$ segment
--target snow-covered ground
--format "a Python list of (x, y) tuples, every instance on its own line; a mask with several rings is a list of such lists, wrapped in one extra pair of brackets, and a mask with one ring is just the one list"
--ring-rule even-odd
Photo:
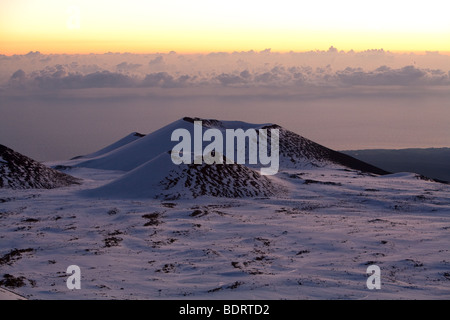
[[(80, 191), (100, 187), (122, 176), (124, 172), (82, 168), (73, 168), (64, 172), (84, 179), (83, 184), (49, 190), (0, 190), (0, 286), (10, 282), (16, 285), (12, 290), (30, 299), (101, 299), (105, 298), (126, 299), (414, 299), (450, 299), (450, 186), (420, 179), (409, 173), (381, 176), (362, 174), (356, 171), (333, 168), (292, 169), (269, 178), (287, 188), (288, 194), (266, 198), (245, 198), (239, 199), (204, 197), (189, 200), (103, 199), (82, 196)], [(66, 286), (68, 265), (78, 265), (81, 269), (81, 290), (69, 290)], [(381, 290), (368, 290), (366, 268), (374, 264), (381, 268)]]
[(3, 288), (0, 288), (0, 300), (24, 300), (26, 299), (18, 295), (13, 292), (10, 291)]

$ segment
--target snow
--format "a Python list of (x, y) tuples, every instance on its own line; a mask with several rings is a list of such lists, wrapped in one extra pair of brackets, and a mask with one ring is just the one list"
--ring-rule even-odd
[[(2, 273), (26, 278), (25, 285), (14, 290), (30, 299), (137, 299), (425, 299), (449, 299), (450, 263), (448, 257), (450, 238), (450, 186), (415, 178), (411, 175), (396, 175), (377, 177), (337, 169), (319, 168), (281, 173), (272, 178), (290, 188), (290, 195), (282, 197), (230, 199), (224, 198), (204, 197), (188, 200), (165, 201), (150, 199), (102, 199), (81, 197), (78, 192), (108, 184), (124, 176), (123, 172), (79, 168), (70, 170), (73, 175), (84, 179), (83, 185), (50, 190), (1, 190), (0, 225), (0, 258), (14, 249), (34, 249), (2, 265)], [(66, 288), (66, 268), (73, 264), (80, 266), (82, 273), (82, 289), (71, 291)], [(365, 285), (367, 265), (381, 266), (382, 290), (368, 290)]]
[(380, 177), (385, 179), (398, 178), (412, 179), (416, 179), (420, 176), (419, 175), (414, 173), (408, 172), (399, 172), (395, 173), (382, 176)]
[(110, 145), (100, 150), (90, 154), (81, 157), (84, 158), (94, 158), (108, 153), (121, 147), (137, 140), (141, 138), (143, 135), (136, 132), (134, 132), (130, 134)]
[[(180, 120), (148, 135), (115, 147), (105, 153), (95, 153), (93, 158), (72, 160), (64, 172), (81, 179), (83, 183), (50, 190), (22, 190), (0, 189), (0, 284), (29, 299), (450, 299), (450, 269), (449, 250), (450, 236), (450, 186), (432, 181), (413, 173), (400, 173), (380, 176), (351, 169), (333, 161), (333, 154), (323, 147), (286, 131), (279, 136), (289, 140), (281, 142), (283, 156), (281, 170), (276, 176), (258, 176), (253, 169), (240, 165), (225, 171), (213, 166), (196, 171), (187, 165), (175, 166), (170, 159), (170, 135), (175, 128), (193, 128), (188, 121)], [(381, 290), (370, 290), (366, 288), (367, 268), (370, 264), (381, 267)], [(79, 265), (82, 275), (81, 290), (68, 290), (66, 268), (71, 265)], [(212, 122), (206, 126), (243, 127), (243, 122)], [(229, 193), (244, 192), (235, 197), (218, 197)], [(266, 126), (247, 124), (246, 128)], [(204, 195), (196, 193), (199, 186)], [(198, 181), (194, 186), (187, 181)], [(297, 150), (299, 144), (305, 148)]]
[[(194, 128), (193, 123), (184, 119), (180, 119), (168, 125), (137, 140), (114, 149), (106, 153), (100, 152), (92, 154), (97, 156), (86, 159), (85, 157), (62, 163), (66, 165), (93, 168), (108, 170), (115, 170), (130, 171), (155, 158), (161, 154), (170, 151), (178, 143), (171, 141), (171, 136), (174, 130), (179, 129), (184, 129), (189, 131), (192, 137), (194, 137)], [(289, 131), (282, 129), (281, 137), (285, 137), (284, 141), (291, 140), (280, 147), (286, 151), (281, 154), (280, 163), (282, 167), (294, 168), (303, 167), (315, 167), (319, 166), (330, 165), (330, 161), (322, 160), (321, 157), (325, 148), (309, 140), (299, 136)], [(220, 130), (224, 133), (226, 129), (242, 129), (244, 130), (253, 129), (257, 130), (272, 124), (254, 124), (236, 121), (203, 120), (204, 131), (208, 128), (215, 128)], [(295, 152), (301, 144), (302, 147), (301, 152)], [(121, 145), (120, 140), (112, 145)], [(342, 167), (342, 165), (335, 165), (335, 167)]]
[(49, 168), (36, 161), (18, 153), (4, 146), (0, 145), (0, 153), (2, 156), (2, 163), (6, 163), (8, 165), (0, 165), (0, 188), (24, 189), (35, 188), (55, 188), (79, 183), (80, 181), (72, 177), (55, 170)]
[(180, 128), (190, 129), (192, 132), (192, 124), (182, 120), (178, 120), (150, 134), (131, 143), (127, 144), (104, 155), (91, 159), (78, 162), (77, 166), (110, 170), (115, 170), (130, 171), (151, 160), (163, 153), (171, 150), (174, 144), (171, 141), (171, 135), (174, 130)]
[(93, 190), (87, 190), (80, 193), (89, 197), (112, 198), (141, 198), (178, 199), (183, 198), (191, 199), (203, 195), (218, 197), (249, 197), (274, 195), (283, 191), (282, 185), (272, 181), (258, 172), (243, 165), (236, 164), (232, 165), (188, 165), (184, 164), (178, 165), (173, 164), (170, 154), (166, 152), (152, 160), (127, 173), (110, 183)]
[(26, 299), (18, 295), (13, 292), (10, 291), (3, 288), (0, 288), (0, 300), (24, 300)]
[(160, 181), (164, 179), (169, 174), (171, 170), (176, 170), (180, 168), (177, 165), (173, 164), (168, 153), (162, 153), (162, 154), (117, 179), (106, 185), (94, 190), (88, 190), (87, 192), (81, 193), (93, 197), (112, 197), (127, 198), (131, 197), (136, 198), (144, 197), (148, 198), (152, 198), (157, 195), (161, 188), (158, 186)]

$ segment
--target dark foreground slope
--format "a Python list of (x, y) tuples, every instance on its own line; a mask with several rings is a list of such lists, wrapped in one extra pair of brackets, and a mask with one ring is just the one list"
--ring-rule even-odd
[(67, 186), (80, 183), (80, 180), (71, 176), (47, 167), (40, 163), (17, 152), (5, 146), (0, 145), (0, 188), (23, 189), (49, 189)]

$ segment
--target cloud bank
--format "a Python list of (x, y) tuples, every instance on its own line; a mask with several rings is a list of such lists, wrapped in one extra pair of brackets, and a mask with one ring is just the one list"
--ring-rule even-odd
[(221, 86), (228, 87), (269, 87), (326, 86), (407, 86), (415, 85), (424, 86), (450, 86), (450, 72), (438, 69), (422, 69), (411, 66), (406, 66), (398, 69), (382, 66), (374, 70), (366, 71), (360, 68), (354, 68), (348, 67), (343, 70), (334, 71), (330, 68), (318, 68), (314, 70), (306, 67), (292, 67), (287, 69), (283, 67), (275, 67), (266, 71), (252, 72), (247, 69), (215, 75), (202, 76), (185, 74), (179, 75), (162, 72), (150, 73), (142, 77), (125, 73), (104, 70), (84, 74), (79, 72), (74, 73), (66, 70), (64, 66), (59, 65), (27, 74), (21, 69), (14, 72), (7, 83), (6, 88), (33, 89), (74, 89), (97, 88), (141, 88), (150, 87), (171, 88)]
[(369, 50), (361, 52), (344, 52), (330, 46), (329, 51), (321, 51), (280, 53), (272, 52), (268, 49), (260, 52), (250, 51), (243, 52), (182, 55), (175, 53), (145, 55), (110, 53), (99, 55), (43, 55), (38, 52), (31, 52), (25, 55), (7, 56), (0, 56), (0, 86), (4, 88), (21, 89), (59, 89), (159, 87), (164, 88), (197, 87), (287, 87), (310, 86), (444, 86), (450, 85), (450, 56), (428, 51), (425, 55), (411, 54), (397, 54), (382, 50)]

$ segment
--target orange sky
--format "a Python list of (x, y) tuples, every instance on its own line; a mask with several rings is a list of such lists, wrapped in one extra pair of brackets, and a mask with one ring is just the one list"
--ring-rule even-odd
[(182, 53), (222, 51), (239, 51), (271, 49), (275, 51), (291, 51), (326, 50), (332, 45), (342, 50), (363, 50), (377, 48), (393, 51), (431, 51), (450, 52), (450, 20), (447, 16), (446, 1), (392, 1), (380, 0), (372, 3), (352, 0), (330, 1), (256, 1), (250, 0), (242, 1), (230, 0), (225, 2), (206, 0), (183, 1), (179, 0), (156, 1), (140, 0), (115, 1), (95, 0), (1, 0), (0, 5), (0, 54), (23, 54), (33, 50), (43, 53), (86, 53), (127, 52), (144, 53), (176, 51)]

